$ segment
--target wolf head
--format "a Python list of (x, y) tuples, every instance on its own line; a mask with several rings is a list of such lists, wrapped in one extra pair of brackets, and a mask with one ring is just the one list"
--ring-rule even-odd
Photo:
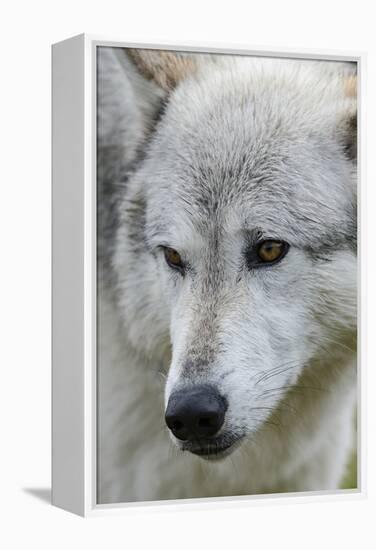
[(133, 49), (128, 52), (140, 77), (150, 81), (148, 92), (155, 90), (154, 106), (134, 140), (137, 151), (120, 194), (113, 264), (116, 275), (118, 299), (125, 323), (125, 336), (139, 352), (169, 364), (165, 390), (166, 420), (174, 442), (181, 448), (206, 457), (226, 456), (240, 441), (260, 429), (304, 371), (313, 365), (349, 353), (348, 343), (354, 336), (356, 324), (356, 119), (355, 77), (351, 67), (338, 63), (177, 54)]

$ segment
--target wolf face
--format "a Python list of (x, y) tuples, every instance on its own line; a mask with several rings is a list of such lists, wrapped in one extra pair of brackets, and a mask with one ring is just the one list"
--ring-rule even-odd
[(125, 321), (124, 335), (137, 351), (164, 365), (168, 371), (165, 389), (166, 419), (173, 441), (181, 448), (207, 458), (221, 458), (236, 448), (244, 438), (250, 438), (274, 415), (287, 393), (299, 383), (300, 375), (330, 353), (335, 357), (348, 354), (356, 334), (356, 181), (354, 124), (356, 112), (351, 69), (342, 64), (243, 58), (218, 59), (169, 56), (168, 63), (163, 63), (163, 53), (153, 65), (140, 51), (131, 53), (139, 70), (153, 80), (163, 97), (161, 111), (152, 118), (140, 141), (141, 156), (129, 172), (119, 206), (116, 243), (113, 259), (119, 301)]

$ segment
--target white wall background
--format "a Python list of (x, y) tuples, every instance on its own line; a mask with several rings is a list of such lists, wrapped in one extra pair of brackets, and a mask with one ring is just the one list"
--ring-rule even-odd
[[(372, 208), (375, 204), (376, 43), (371, 1), (298, 0), (222, 1), (103, 0), (13, 1), (2, 5), (0, 38), (1, 42), (0, 131), (1, 148), (0, 179), (1, 266), (0, 303), (1, 318), (0, 375), (1, 512), (0, 543), (1, 548), (73, 549), (78, 548), (214, 548), (332, 548), (369, 550), (376, 547), (376, 498), (375, 397), (376, 391), (374, 331), (375, 315), (371, 308), (375, 298), (374, 281), (375, 256), (373, 242), (375, 226)], [(50, 44), (83, 31), (129, 41), (206, 41), (237, 45), (367, 51), (369, 75), (367, 89), (368, 158), (369, 162), (367, 198), (368, 220), (367, 240), (369, 333), (368, 366), (368, 430), (369, 498), (361, 501), (253, 506), (249, 508), (181, 512), (138, 512), (131, 515), (84, 520), (54, 508), (36, 495), (46, 497), (50, 476)]]

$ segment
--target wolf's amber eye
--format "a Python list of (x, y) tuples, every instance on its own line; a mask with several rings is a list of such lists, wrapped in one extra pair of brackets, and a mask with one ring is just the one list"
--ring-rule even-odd
[(257, 252), (260, 260), (265, 263), (271, 263), (276, 261), (282, 258), (287, 251), (289, 245), (283, 241), (273, 240), (264, 240), (259, 246)]
[(171, 267), (178, 270), (183, 271), (184, 267), (180, 254), (174, 249), (168, 247), (164, 247), (164, 254), (167, 264)]

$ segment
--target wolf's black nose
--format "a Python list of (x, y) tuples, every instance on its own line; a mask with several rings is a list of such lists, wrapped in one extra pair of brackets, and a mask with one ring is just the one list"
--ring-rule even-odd
[(209, 437), (215, 435), (219, 430), (223, 424), (227, 405), (225, 400), (214, 387), (207, 385), (203, 385), (192, 388), (178, 391), (172, 394), (169, 400), (165, 416), (166, 423), (169, 428), (176, 437), (181, 440), (196, 440)]

